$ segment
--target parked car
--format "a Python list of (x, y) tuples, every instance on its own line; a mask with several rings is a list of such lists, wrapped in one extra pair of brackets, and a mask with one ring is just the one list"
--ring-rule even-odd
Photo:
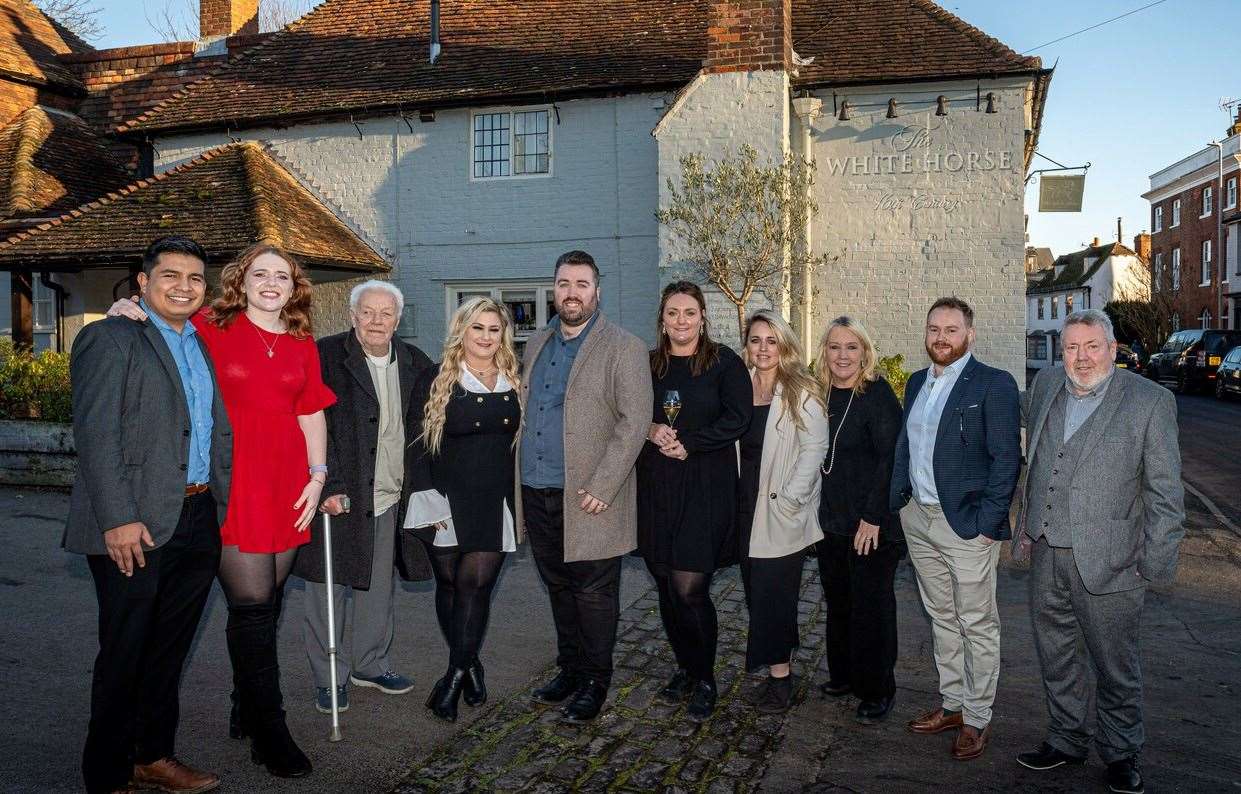
[(1116, 367), (1128, 369), (1136, 374), (1142, 374), (1143, 368), (1141, 360), (1139, 356), (1129, 345), (1118, 344), (1115, 362)]
[(1241, 331), (1202, 329), (1188, 329), (1174, 332), (1160, 350), (1150, 358), (1147, 367), (1149, 377), (1171, 388), (1178, 393), (1187, 393), (1213, 388), (1216, 380), (1216, 371), (1228, 351), (1241, 344)]
[(1241, 345), (1231, 349), (1223, 358), (1216, 372), (1215, 389), (1215, 396), (1223, 401), (1230, 395), (1241, 395)]

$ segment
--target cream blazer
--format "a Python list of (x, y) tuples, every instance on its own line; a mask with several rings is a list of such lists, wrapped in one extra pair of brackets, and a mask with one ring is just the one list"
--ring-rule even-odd
[(777, 385), (766, 424), (759, 476), (759, 486), (750, 538), (749, 557), (772, 558), (785, 556), (801, 551), (824, 537), (818, 518), (821, 489), (821, 465), (829, 445), (826, 408), (810, 395), (804, 395), (799, 409), (805, 430), (798, 429), (785, 405), (781, 388)]

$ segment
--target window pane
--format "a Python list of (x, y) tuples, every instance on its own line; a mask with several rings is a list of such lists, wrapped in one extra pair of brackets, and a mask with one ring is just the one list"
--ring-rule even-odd
[(514, 113), (515, 126), (514, 145), (514, 169), (517, 174), (540, 173), (547, 173), (549, 164), (548, 110)]
[(508, 175), (509, 138), (508, 113), (480, 114), (474, 117), (475, 143), (473, 156), (475, 177), (504, 176)]

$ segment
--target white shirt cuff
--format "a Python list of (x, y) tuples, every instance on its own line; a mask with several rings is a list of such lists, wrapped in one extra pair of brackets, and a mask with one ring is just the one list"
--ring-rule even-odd
[(403, 526), (407, 528), (420, 528), (440, 522), (448, 521), (451, 517), (450, 505), (446, 497), (434, 489), (413, 493), (410, 497)]

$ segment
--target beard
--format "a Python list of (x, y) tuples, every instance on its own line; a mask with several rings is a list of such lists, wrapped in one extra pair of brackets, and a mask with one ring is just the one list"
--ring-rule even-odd
[(592, 317), (597, 308), (598, 304), (595, 300), (578, 302), (576, 299), (572, 301), (566, 301), (555, 306), (557, 314), (560, 318), (562, 324), (571, 327), (582, 325)]
[(926, 345), (926, 350), (933, 363), (942, 367), (948, 366), (962, 358), (968, 351), (968, 341), (963, 341), (960, 346), (955, 346), (948, 343), (946, 351), (944, 348), (937, 349), (930, 345)]
[(1093, 375), (1087, 376), (1083, 379), (1083, 376), (1079, 375), (1070, 367), (1066, 367), (1065, 370), (1066, 375), (1072, 385), (1077, 391), (1085, 393), (1092, 391), (1102, 383), (1112, 372), (1112, 367), (1104, 367), (1095, 371)]

